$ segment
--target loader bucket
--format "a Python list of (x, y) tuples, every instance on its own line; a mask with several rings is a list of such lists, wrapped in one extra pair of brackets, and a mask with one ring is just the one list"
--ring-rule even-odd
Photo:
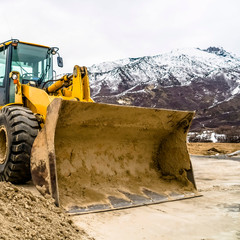
[(196, 188), (191, 164), (186, 144), (186, 135), (195, 112), (167, 110), (124, 106), (63, 100), (59, 98), (55, 100), (49, 105), (45, 125), (36, 138), (32, 148), (31, 165), (32, 179), (38, 190), (45, 195), (49, 194), (54, 198), (57, 205), (61, 205), (69, 214), (78, 214), (130, 207), (163, 202), (198, 196)]

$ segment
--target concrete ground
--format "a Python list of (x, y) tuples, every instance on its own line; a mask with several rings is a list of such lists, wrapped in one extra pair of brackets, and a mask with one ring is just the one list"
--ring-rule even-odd
[(235, 240), (240, 239), (240, 160), (223, 159), (225, 160), (199, 157), (191, 157), (198, 190), (204, 196), (185, 200), (164, 203), (122, 210), (84, 215), (73, 216), (72, 220), (89, 234), (97, 240), (139, 240), (143, 239), (150, 240), (158, 240), (162, 239), (167, 240), (224, 240)]

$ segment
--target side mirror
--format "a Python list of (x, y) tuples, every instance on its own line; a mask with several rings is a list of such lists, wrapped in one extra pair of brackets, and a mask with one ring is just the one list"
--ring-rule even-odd
[(59, 67), (61, 67), (62, 69), (63, 65), (63, 61), (62, 57), (58, 56), (57, 59), (58, 68)]

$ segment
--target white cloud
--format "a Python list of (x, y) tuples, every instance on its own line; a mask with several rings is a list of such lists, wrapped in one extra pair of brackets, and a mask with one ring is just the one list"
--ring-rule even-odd
[(128, 57), (134, 57), (146, 55), (155, 55), (175, 48), (190, 47), (198, 47), (205, 48), (211, 45), (221, 46), (228, 50), (240, 55), (240, 50), (239, 46), (240, 38), (240, 16), (238, 12), (240, 8), (240, 0), (204, 0), (200, 1), (192, 0), (124, 0), (120, 1), (108, 0), (67, 0), (50, 1), (44, 0), (40, 1), (22, 0), (21, 1), (13, 0), (10, 2), (0, 0), (2, 13), (0, 14), (1, 28), (0, 41), (4, 41), (13, 37), (24, 41), (59, 47), (63, 57), (65, 66), (63, 71), (72, 71), (73, 66), (76, 64), (89, 66), (94, 63)]

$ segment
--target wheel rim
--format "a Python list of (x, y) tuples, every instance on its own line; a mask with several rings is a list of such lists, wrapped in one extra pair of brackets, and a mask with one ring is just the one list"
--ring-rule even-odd
[(7, 150), (8, 143), (7, 140), (7, 132), (5, 127), (4, 126), (0, 126), (0, 164), (4, 164), (6, 160)]

